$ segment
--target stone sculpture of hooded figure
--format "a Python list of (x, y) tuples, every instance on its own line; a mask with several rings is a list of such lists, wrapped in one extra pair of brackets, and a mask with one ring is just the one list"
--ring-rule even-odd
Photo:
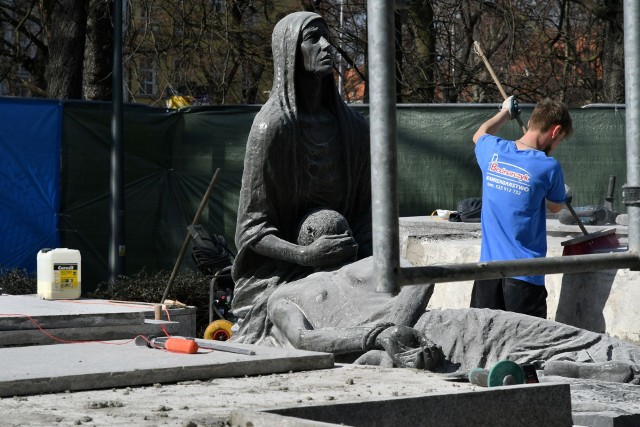
[(233, 341), (279, 345), (283, 343), (270, 336), (272, 325), (267, 316), (267, 300), (278, 285), (305, 277), (313, 272), (313, 268), (259, 254), (255, 249), (255, 244), (271, 234), (287, 242), (296, 243), (296, 227), (307, 212), (318, 208), (331, 209), (343, 215), (348, 221), (352, 236), (358, 246), (356, 258), (360, 259), (371, 255), (371, 203), (369, 129), (363, 118), (351, 110), (339, 97), (332, 72), (322, 78), (320, 96), (324, 111), (330, 111), (333, 117), (332, 137), (319, 141), (301, 124), (303, 117), (313, 117), (314, 111), (302, 111), (306, 100), (301, 100), (300, 74), (304, 71), (300, 46), (304, 29), (313, 21), (324, 23), (320, 15), (308, 12), (298, 12), (286, 16), (274, 27), (272, 38), (274, 80), (270, 97), (255, 117), (247, 143), (235, 239), (238, 252), (232, 271), (235, 287), (232, 310), (239, 319), (240, 328), (233, 336)]
[[(313, 125), (315, 111), (305, 110), (303, 106), (309, 102), (299, 95), (305, 88), (297, 77), (303, 67), (300, 46), (304, 29), (322, 18), (315, 13), (299, 12), (284, 17), (273, 30), (274, 83), (270, 98), (255, 118), (248, 140), (238, 213), (236, 244), (238, 251), (232, 273), (236, 285), (233, 306), (234, 314), (240, 318), (240, 328), (231, 339), (235, 341), (276, 345), (290, 345), (283, 333), (273, 325), (267, 314), (268, 298), (279, 288), (274, 298), (290, 287), (353, 290), (358, 291), (362, 278), (372, 273), (365, 260), (354, 262), (334, 272), (314, 273), (314, 263), (297, 263), (284, 261), (282, 256), (268, 257), (255, 249), (270, 236), (276, 236), (276, 251), (283, 248), (279, 241), (295, 246), (299, 222), (310, 212), (322, 208), (340, 213), (348, 222), (353, 238), (358, 245), (357, 259), (371, 255), (371, 210), (369, 136), (368, 128), (363, 119), (348, 108), (339, 97), (331, 74), (324, 75), (320, 95), (324, 113), (329, 111), (334, 127), (323, 121), (322, 126), (334, 129), (330, 138), (319, 138), (308, 131), (309, 119)], [(519, 363), (545, 362), (545, 373), (622, 382), (640, 383), (640, 347), (613, 338), (565, 325), (520, 314), (487, 309), (423, 310), (429, 300), (431, 285), (404, 287), (398, 296), (387, 301), (360, 294), (350, 303), (358, 321), (354, 324), (338, 300), (349, 293), (336, 292), (330, 308), (331, 313), (320, 313), (320, 319), (334, 318), (338, 325), (329, 322), (329, 337), (334, 336), (338, 346), (343, 338), (361, 337), (361, 328), (368, 343), (371, 330), (382, 335), (396, 328), (395, 324), (411, 326), (425, 338), (416, 350), (428, 348), (431, 359), (427, 369), (433, 369), (441, 357), (435, 357), (435, 348), (444, 355), (444, 363), (436, 370), (443, 372), (489, 366), (499, 360), (513, 360)], [(388, 354), (413, 354), (399, 340), (397, 347), (395, 331), (383, 339), (389, 346), (382, 345)], [(314, 311), (304, 304), (317, 305), (313, 292), (297, 296), (296, 305), (305, 315)], [(384, 350), (373, 348), (355, 363), (366, 363)], [(382, 324), (396, 314), (406, 315), (405, 321)], [(309, 333), (309, 325), (299, 324), (301, 334)], [(332, 348), (332, 342), (324, 340), (322, 344)], [(286, 323), (295, 323), (296, 319), (285, 318)], [(348, 342), (346, 348), (359, 347)], [(414, 320), (411, 313), (422, 317)]]

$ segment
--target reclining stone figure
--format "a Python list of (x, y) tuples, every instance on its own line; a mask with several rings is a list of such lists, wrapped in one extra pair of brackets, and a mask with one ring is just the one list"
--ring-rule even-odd
[[(280, 287), (272, 294), (268, 304), (268, 317), (295, 348), (330, 352), (364, 354), (355, 363), (422, 368), (442, 373), (466, 371), (476, 367), (490, 367), (498, 361), (506, 359), (522, 364), (538, 364), (544, 367), (545, 374), (621, 382), (639, 382), (640, 347), (615, 338), (556, 322), (516, 313), (484, 309), (424, 310), (434, 288), (428, 285), (404, 287), (398, 296), (392, 299), (376, 293), (373, 287), (371, 257), (344, 266), (334, 271), (318, 273)], [(332, 229), (325, 223), (338, 215), (319, 211), (310, 215), (320, 225), (307, 225), (308, 219), (302, 223), (298, 242), (307, 244), (312, 240), (305, 233), (317, 236), (319, 232), (340, 232), (341, 228)]]

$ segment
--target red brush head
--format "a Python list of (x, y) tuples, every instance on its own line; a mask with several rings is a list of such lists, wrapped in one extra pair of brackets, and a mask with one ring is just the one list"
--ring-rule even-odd
[(605, 251), (618, 248), (620, 244), (614, 229), (612, 230), (604, 230), (600, 232), (596, 232), (563, 242), (561, 243), (564, 247), (563, 256), (577, 255), (581, 255), (606, 252)]

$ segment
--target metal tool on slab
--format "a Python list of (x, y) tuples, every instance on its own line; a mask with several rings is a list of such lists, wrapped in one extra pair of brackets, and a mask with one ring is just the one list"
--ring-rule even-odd
[[(619, 213), (613, 207), (616, 178), (616, 176), (612, 175), (609, 178), (608, 188), (607, 193), (604, 198), (604, 203), (601, 205), (590, 205), (573, 208), (582, 223), (586, 225), (601, 225), (616, 224)], [(562, 211), (558, 217), (559, 223), (567, 225), (575, 225), (577, 221), (575, 217), (569, 211)]]
[(468, 375), (469, 382), (475, 385), (486, 387), (491, 387), (513, 385), (525, 383), (525, 375), (523, 370), (517, 363), (506, 360), (497, 362), (490, 370), (480, 368), (472, 369)]
[(173, 352), (187, 353), (192, 354), (197, 352), (199, 348), (208, 349), (222, 352), (226, 352), (247, 355), (256, 355), (255, 351), (242, 347), (237, 346), (221, 341), (202, 339), (198, 339), (190, 337), (179, 337), (175, 336), (169, 337), (145, 337), (140, 335), (134, 340), (136, 345), (141, 346), (146, 346), (152, 348), (163, 348)]
[(504, 360), (496, 363), (491, 369), (475, 368), (468, 371), (461, 371), (445, 374), (444, 379), (449, 381), (458, 382), (469, 382), (475, 385), (486, 387), (490, 387), (519, 384), (525, 384), (540, 383), (537, 374), (538, 365), (535, 363), (524, 364), (520, 365), (510, 361)]
[(148, 337), (138, 336), (134, 341), (137, 346), (146, 346), (150, 348), (161, 348), (171, 352), (189, 354), (193, 354), (198, 352), (199, 347), (193, 338), (173, 337)]
[(212, 340), (204, 339), (196, 339), (196, 343), (202, 348), (209, 349), (217, 351), (227, 352), (246, 355), (256, 355), (255, 351), (249, 349), (236, 346), (230, 344), (225, 341)]

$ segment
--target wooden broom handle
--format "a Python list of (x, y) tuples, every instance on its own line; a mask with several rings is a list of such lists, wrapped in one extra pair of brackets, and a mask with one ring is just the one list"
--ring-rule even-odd
[(565, 204), (571, 214), (571, 215), (578, 225), (585, 236), (589, 235), (589, 234), (584, 225), (575, 211), (570, 202), (566, 201), (565, 200)]
[[(168, 282), (162, 297), (160, 304), (163, 304), (167, 298), (170, 290), (178, 272), (181, 263), (188, 248), (190, 242), (192, 238), (191, 234), (188, 230), (184, 241)], [(221, 169), (219, 167), (215, 172), (197, 210), (193, 220), (192, 225), (196, 225), (199, 224), (200, 217), (207, 204), (209, 198), (221, 173)]]
[[(487, 69), (494, 81), (504, 100), (507, 100), (508, 96), (506, 92), (497, 77), (493, 69), (481, 48), (481, 47), (478, 41), (474, 41), (474, 49), (476, 53), (480, 56), (484, 63)], [(519, 115), (516, 118), (516, 119), (522, 129), (523, 133), (527, 133), (527, 130), (521, 119)]]

